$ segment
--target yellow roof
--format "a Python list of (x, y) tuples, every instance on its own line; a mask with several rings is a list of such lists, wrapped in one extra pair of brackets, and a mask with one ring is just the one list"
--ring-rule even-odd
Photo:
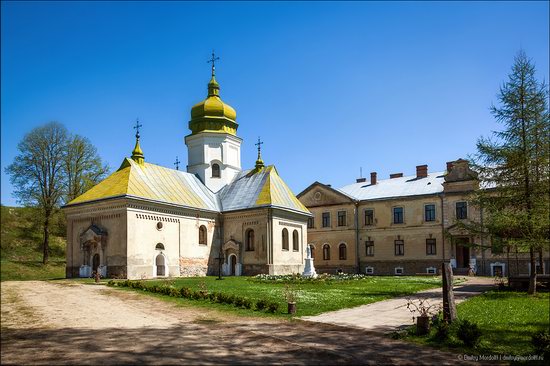
[(136, 197), (178, 205), (215, 211), (220, 211), (215, 195), (203, 185), (198, 178), (192, 174), (144, 162), (140, 164), (126, 157), (120, 168), (104, 180), (83, 194), (68, 203), (67, 206), (87, 202), (125, 196)]
[(232, 183), (222, 189), (219, 194), (223, 212), (258, 207), (277, 207), (302, 213), (309, 214), (309, 210), (300, 202), (279, 175), (275, 167), (272, 165), (265, 168), (251, 170), (241, 172)]

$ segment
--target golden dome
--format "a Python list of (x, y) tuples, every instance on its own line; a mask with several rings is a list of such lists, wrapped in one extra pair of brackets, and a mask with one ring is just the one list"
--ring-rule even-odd
[(191, 110), (191, 119), (189, 123), (189, 127), (193, 134), (201, 132), (212, 132), (229, 133), (235, 135), (238, 125), (236, 122), (236, 111), (230, 106), (222, 101), (219, 95), (219, 91), (220, 87), (213, 75), (208, 85), (208, 95), (205, 100), (193, 106)]

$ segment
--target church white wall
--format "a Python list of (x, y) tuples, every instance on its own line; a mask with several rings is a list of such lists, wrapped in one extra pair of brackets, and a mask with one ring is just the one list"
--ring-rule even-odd
[[(185, 137), (185, 142), (188, 148), (188, 159), (187, 172), (198, 175), (208, 188), (215, 192), (219, 191), (222, 187), (231, 182), (241, 169), (240, 150), (242, 139), (233, 135), (222, 133), (203, 132), (195, 135), (190, 135)], [(221, 176), (218, 178), (212, 176), (212, 164), (217, 163), (220, 167)]]
[[(123, 200), (111, 200), (64, 208), (67, 224), (66, 277), (79, 277), (84, 265), (89, 267), (84, 273), (91, 275), (92, 256), (96, 253), (100, 255), (100, 265), (104, 267), (104, 275), (111, 277), (126, 277), (126, 206)], [(106, 232), (105, 240), (100, 246), (92, 245), (91, 252), (86, 253), (81, 246), (81, 235), (93, 224)]]
[[(217, 265), (217, 260), (219, 249), (219, 231), (217, 217), (218, 213), (207, 213), (201, 212), (198, 217), (189, 215), (182, 218), (180, 222), (180, 235), (181, 239), (179, 261), (180, 271), (178, 275), (185, 276), (203, 276), (209, 274), (213, 274)], [(206, 227), (207, 231), (206, 245), (199, 243), (199, 228), (202, 226)]]
[[(273, 228), (272, 263), (270, 267), (270, 274), (302, 273), (305, 256), (307, 240), (307, 216), (296, 214), (282, 210), (273, 210), (272, 225)], [(289, 241), (288, 250), (283, 250), (283, 236), (282, 234), (284, 229), (287, 229), (289, 234)], [(297, 230), (299, 241), (298, 251), (293, 250), (293, 232)]]

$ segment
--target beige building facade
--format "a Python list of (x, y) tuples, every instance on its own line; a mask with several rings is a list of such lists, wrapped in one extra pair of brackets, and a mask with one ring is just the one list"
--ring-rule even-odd
[[(404, 177), (402, 173), (392, 174), (389, 179), (378, 179), (377, 174), (372, 172), (369, 180), (362, 178), (355, 183), (338, 189), (317, 182), (311, 185), (297, 196), (313, 215), (308, 222), (308, 240), (314, 249), (315, 265), (318, 272), (333, 273), (340, 270), (351, 273), (364, 273), (376, 275), (409, 275), (439, 273), (443, 261), (449, 261), (457, 274), (475, 273), (479, 275), (505, 275), (509, 270), (517, 274), (527, 274), (530, 270), (527, 253), (520, 253), (511, 261), (508, 254), (497, 251), (486, 238), (472, 235), (459, 228), (458, 222), (481, 222), (484, 214), (471, 203), (472, 193), (479, 189), (477, 174), (471, 170), (466, 160), (461, 159), (447, 163), (446, 171), (429, 173), (426, 165), (416, 166), (416, 175)], [(548, 253), (545, 253), (545, 271), (549, 266)]]

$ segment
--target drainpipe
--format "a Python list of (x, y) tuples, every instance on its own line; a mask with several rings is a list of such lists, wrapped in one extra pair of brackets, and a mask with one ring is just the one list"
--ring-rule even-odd
[(356, 201), (354, 204), (355, 206), (355, 218), (354, 222), (355, 228), (355, 237), (356, 243), (355, 247), (356, 263), (356, 273), (359, 274), (361, 273), (360, 265), (359, 250), (359, 244), (360, 246), (359, 239), (359, 202)]
[(445, 236), (445, 232), (444, 213), (444, 199), (443, 197), (444, 193), (439, 195), (441, 203), (441, 218), (442, 238), (442, 255), (443, 263), (445, 260)]

